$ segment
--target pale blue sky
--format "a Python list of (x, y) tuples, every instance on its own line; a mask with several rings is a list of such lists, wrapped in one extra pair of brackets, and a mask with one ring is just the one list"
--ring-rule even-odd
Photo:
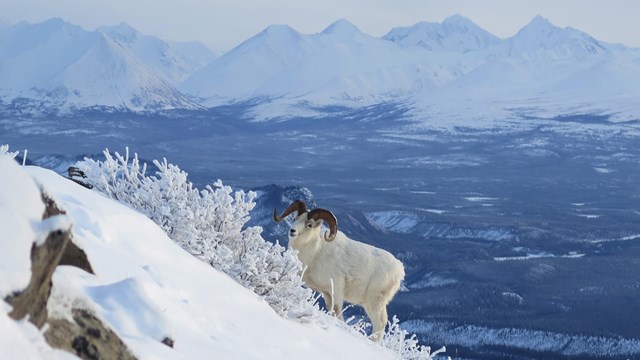
[(303, 33), (317, 33), (336, 19), (346, 18), (365, 32), (375, 36), (381, 36), (395, 26), (408, 26), (420, 21), (440, 21), (453, 14), (464, 15), (485, 29), (502, 38), (511, 36), (538, 14), (542, 15), (558, 26), (570, 26), (584, 31), (601, 40), (640, 47), (640, 0), (404, 0), (236, 0), (230, 1), (182, 0), (0, 0), (0, 17), (13, 23), (23, 20), (35, 22), (57, 16), (91, 30), (100, 25), (114, 25), (124, 21), (144, 33), (172, 40), (199, 40), (219, 52), (229, 49), (271, 24), (288, 24)]

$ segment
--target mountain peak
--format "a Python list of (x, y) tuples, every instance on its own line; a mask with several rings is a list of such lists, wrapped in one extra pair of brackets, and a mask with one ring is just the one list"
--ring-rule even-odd
[(139, 33), (138, 31), (126, 23), (122, 22), (118, 25), (112, 26), (104, 26), (99, 28), (100, 31), (106, 33), (112, 38), (126, 43), (130, 43), (134, 41), (138, 37)]
[[(71, 26), (71, 24), (66, 22), (62, 18), (58, 17), (54, 17), (46, 20), (36, 24), (34, 25), (44, 29), (48, 29), (50, 31), (54, 31), (54, 29), (60, 29), (66, 26)], [(32, 24), (26, 23), (28, 27)]]
[(448, 17), (442, 21), (442, 25), (448, 26), (469, 27), (476, 27), (478, 26), (469, 19), (468, 18), (458, 14), (456, 14)]
[(339, 19), (331, 24), (326, 28), (322, 32), (322, 34), (353, 34), (355, 33), (358, 34), (362, 32), (352, 23), (345, 19)]
[(43, 33), (50, 34), (54, 33), (61, 30), (65, 29), (72, 32), (86, 32), (83, 28), (77, 25), (70, 23), (59, 17), (54, 17), (41, 22), (33, 24), (23, 21), (14, 26), (16, 27), (37, 29)]
[(137, 30), (132, 27), (128, 24), (124, 22), (122, 22), (116, 26), (113, 27), (114, 30), (117, 30), (123, 32), (133, 33), (137, 33)]
[(260, 34), (264, 35), (277, 36), (284, 36), (299, 35), (298, 31), (294, 29), (290, 26), (285, 24), (273, 24), (265, 28)]
[(60, 25), (67, 23), (60, 17), (53, 17), (42, 22), (42, 24), (59, 25)]
[(605, 52), (607, 47), (587, 34), (578, 30), (569, 27), (561, 28), (553, 24), (543, 17), (539, 15), (535, 17), (514, 36), (507, 41), (509, 55), (541, 56), (555, 58), (582, 57)]
[(536, 15), (526, 26), (520, 30), (537, 31), (547, 31), (557, 29), (559, 28), (553, 24), (547, 19), (540, 15)]
[(458, 52), (464, 52), (477, 50), (485, 48), (499, 42), (498, 38), (478, 26), (466, 17), (459, 15), (454, 15), (447, 18), (441, 23), (421, 22), (409, 27), (402, 27), (394, 28), (387, 34), (383, 38), (397, 43), (404, 46), (418, 46), (430, 50), (440, 50)]

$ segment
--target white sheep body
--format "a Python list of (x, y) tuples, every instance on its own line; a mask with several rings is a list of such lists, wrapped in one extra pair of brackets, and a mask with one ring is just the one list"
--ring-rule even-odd
[(373, 325), (373, 337), (377, 340), (381, 339), (388, 319), (386, 311), (386, 307), (398, 290), (405, 275), (403, 264), (387, 251), (351, 239), (339, 230), (332, 242), (325, 241), (321, 221), (307, 218), (307, 214), (303, 213), (297, 217), (291, 228), (289, 235), (289, 246), (298, 251), (298, 256), (305, 268), (303, 280), (309, 287), (321, 293), (328, 308), (332, 309), (336, 315), (342, 318), (342, 306), (344, 301), (363, 306)]

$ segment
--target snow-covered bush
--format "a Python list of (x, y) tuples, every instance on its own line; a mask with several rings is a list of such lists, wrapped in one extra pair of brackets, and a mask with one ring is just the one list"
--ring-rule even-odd
[(164, 160), (153, 162), (158, 169), (154, 175), (146, 175), (147, 167), (138, 160), (137, 154), (130, 158), (128, 148), (124, 156), (116, 153), (112, 155), (108, 150), (104, 151), (105, 161), (97, 161), (87, 158), (76, 165), (87, 175), (86, 181), (103, 193), (130, 206), (146, 215), (164, 229), (169, 236), (187, 251), (221, 271), (225, 272), (241, 284), (264, 298), (278, 314), (285, 316), (308, 316), (312, 312), (314, 300), (312, 291), (302, 286), (302, 267), (294, 253), (278, 244), (272, 244), (261, 238), (261, 227), (243, 228), (248, 220), (250, 211), (255, 205), (253, 192), (235, 191), (218, 181), (202, 190), (196, 189), (187, 179), (187, 173)]
[[(201, 190), (196, 189), (187, 179), (188, 174), (166, 160), (153, 162), (158, 171), (148, 176), (146, 164), (141, 164), (136, 154), (130, 159), (128, 148), (124, 155), (104, 151), (105, 161), (97, 161), (87, 157), (76, 165), (88, 177), (84, 180), (104, 194), (128, 205), (149, 217), (163, 229), (170, 237), (187, 251), (221, 271), (225, 272), (241, 284), (264, 298), (276, 312), (283, 316), (296, 317), (321, 322), (330, 321), (353, 333), (367, 337), (366, 329), (371, 325), (362, 321), (343, 323), (321, 311), (317, 304), (318, 296), (302, 285), (302, 266), (294, 252), (278, 244), (272, 244), (261, 238), (261, 227), (245, 227), (254, 204), (256, 194), (252, 192), (234, 191), (219, 180)], [(431, 355), (429, 347), (418, 345), (416, 338), (400, 328), (398, 319), (394, 317), (385, 335), (382, 346), (397, 354), (403, 359), (427, 360), (442, 352), (444, 348)]]
[(382, 346), (389, 349), (393, 352), (398, 354), (402, 359), (411, 360), (417, 360), (430, 359), (446, 351), (445, 346), (431, 354), (431, 348), (427, 346), (419, 345), (417, 338), (415, 334), (410, 334), (401, 328), (397, 317), (393, 316), (383, 339)]
[(9, 145), (5, 144), (6, 145), (0, 145), (0, 156), (8, 156), (12, 158), (15, 158), (18, 154), (19, 153), (18, 151), (12, 152), (9, 151)]

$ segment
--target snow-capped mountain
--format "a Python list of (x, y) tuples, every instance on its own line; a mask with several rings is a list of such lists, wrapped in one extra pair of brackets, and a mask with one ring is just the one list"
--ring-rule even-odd
[(303, 58), (298, 59), (295, 65), (262, 83), (256, 90), (256, 94), (267, 97), (272, 94), (321, 102), (325, 99), (330, 99), (369, 102), (374, 101), (382, 95), (403, 93), (421, 85), (416, 83), (424, 79), (419, 76), (415, 76), (414, 59), (410, 57), (403, 57), (397, 45), (363, 33), (357, 27), (345, 20), (338, 20), (318, 34), (306, 35), (305, 39), (312, 44), (313, 51)]
[(548, 57), (552, 59), (569, 58), (582, 58), (603, 53), (607, 50), (607, 44), (601, 42), (597, 40), (585, 33), (569, 27), (565, 28), (560, 28), (554, 25), (546, 19), (540, 16), (536, 16), (531, 22), (524, 27), (514, 36), (508, 39), (499, 46), (506, 56)]
[(400, 27), (392, 29), (390, 32), (383, 36), (384, 39), (392, 41), (405, 46), (418, 46), (428, 50), (441, 51), (464, 52), (473, 51), (486, 48), (500, 43), (500, 39), (494, 35), (479, 27), (475, 23), (464, 17), (457, 14), (446, 19), (441, 23), (421, 22), (409, 27)]
[(301, 60), (317, 51), (316, 46), (307, 36), (301, 34), (287, 25), (272, 25), (219, 58), (193, 75), (178, 87), (185, 92), (203, 98), (239, 99), (251, 96), (265, 82), (283, 72), (296, 66)]
[(59, 19), (53, 19), (37, 24), (20, 23), (6, 30), (0, 40), (0, 95), (6, 103), (18, 98), (25, 98), (49, 108), (64, 109), (100, 106), (138, 110), (145, 110), (175, 108), (197, 108), (195, 104), (125, 48), (100, 31), (88, 31)]
[(252, 115), (260, 119), (314, 115), (309, 109), (332, 105), (339, 105), (355, 108), (390, 101), (412, 104), (414, 117), (431, 117), (488, 118), (512, 114), (513, 110), (527, 108), (528, 115), (539, 114), (554, 116), (570, 111), (606, 113), (627, 119), (639, 116), (638, 106), (626, 106), (625, 115), (615, 109), (636, 91), (632, 81), (640, 76), (637, 66), (638, 52), (620, 45), (606, 44), (574, 28), (559, 28), (539, 15), (510, 39), (499, 39), (462, 16), (453, 16), (440, 23), (420, 23), (410, 27), (394, 29), (380, 39), (363, 33), (346, 20), (339, 20), (320, 33), (303, 35), (288, 27), (271, 27), (246, 41), (181, 84), (181, 91), (204, 98), (206, 106), (250, 100), (257, 102)]
[(640, 117), (640, 105), (627, 101), (637, 93), (634, 79), (640, 78), (640, 50), (598, 41), (589, 35), (573, 28), (559, 28), (539, 15), (509, 39), (500, 39), (477, 26), (468, 19), (456, 14), (439, 23), (419, 23), (413, 26), (396, 28), (379, 38), (368, 35), (346, 20), (338, 20), (318, 34), (303, 34), (286, 25), (272, 25), (205, 66), (212, 54), (198, 44), (172, 43), (141, 34), (125, 24), (88, 31), (56, 19), (33, 25), (22, 23), (14, 26), (0, 25), (0, 101), (6, 104), (19, 97), (43, 101), (50, 107), (74, 108), (100, 105), (137, 110), (208, 107), (238, 103), (252, 104), (250, 116), (261, 119), (319, 115), (324, 107), (336, 105), (355, 109), (385, 102), (401, 103), (410, 106), (413, 117), (484, 118), (513, 114), (513, 109), (527, 109), (528, 114), (560, 115), (567, 112), (610, 114), (621, 119), (632, 119)]
[(195, 42), (186, 43), (174, 42), (167, 42), (159, 38), (142, 34), (124, 22), (119, 25), (100, 27), (98, 30), (111, 38), (119, 45), (128, 50), (140, 60), (160, 74), (169, 82), (173, 85), (180, 83), (196, 71), (208, 64), (216, 58), (215, 54), (201, 43)]
[[(304, 35), (287, 26), (272, 26), (246, 41), (189, 78), (179, 88), (184, 92), (204, 98), (209, 105), (252, 98), (282, 98), (305, 101), (330, 102), (338, 100), (374, 102), (384, 98), (402, 95), (426, 88), (433, 88), (441, 85), (456, 77), (451, 72), (462, 72), (465, 66), (446, 53), (426, 59), (422, 52), (404, 48), (392, 42), (365, 34), (347, 20), (338, 20), (318, 34)], [(448, 64), (446, 68), (441, 63)]]
[(340, 19), (327, 26), (319, 35), (332, 36), (332, 40), (343, 41), (343, 42), (364, 43), (373, 39), (373, 37), (364, 33), (352, 23), (345, 19)]

